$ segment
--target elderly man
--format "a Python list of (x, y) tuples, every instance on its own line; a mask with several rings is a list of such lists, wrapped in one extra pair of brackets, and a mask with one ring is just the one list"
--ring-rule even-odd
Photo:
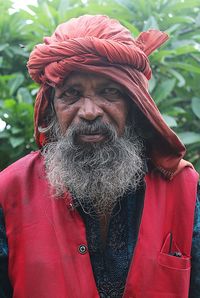
[[(167, 126), (148, 92), (148, 80), (152, 76), (148, 56), (169, 38), (166, 34), (156, 30), (141, 33), (137, 39), (133, 39), (129, 31), (118, 22), (105, 16), (90, 16), (86, 15), (60, 25), (52, 36), (44, 38), (44, 44), (37, 45), (30, 56), (28, 67), (31, 77), (41, 85), (35, 104), (35, 137), (40, 150), (32, 153), (13, 164), (1, 173), (1, 193), (0, 202), (5, 223), (6, 239), (2, 225), (2, 245), (1, 272), (5, 272), (2, 278), (2, 293), (7, 291), (7, 297), (22, 298), (93, 298), (102, 297), (147, 298), (174, 297), (187, 298), (190, 292), (190, 297), (200, 297), (200, 293), (198, 248), (200, 244), (198, 225), (200, 219), (197, 195), (197, 186), (198, 176), (191, 164), (182, 159), (185, 148), (172, 130)], [(192, 277), (190, 282), (191, 254), (192, 245)], [(8, 253), (8, 279), (6, 279), (6, 265)], [(195, 205), (196, 213), (194, 226)]]

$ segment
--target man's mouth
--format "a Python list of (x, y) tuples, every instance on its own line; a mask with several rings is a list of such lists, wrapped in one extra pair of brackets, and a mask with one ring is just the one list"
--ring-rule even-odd
[(78, 135), (78, 140), (82, 142), (92, 143), (101, 142), (105, 140), (106, 138), (107, 137), (103, 134), (99, 133), (96, 133), (92, 134), (82, 134)]

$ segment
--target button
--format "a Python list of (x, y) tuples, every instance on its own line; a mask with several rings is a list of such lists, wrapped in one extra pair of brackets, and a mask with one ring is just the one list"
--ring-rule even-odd
[(87, 246), (82, 244), (82, 246), (81, 244), (78, 248), (78, 250), (80, 254), (84, 254), (87, 253)]

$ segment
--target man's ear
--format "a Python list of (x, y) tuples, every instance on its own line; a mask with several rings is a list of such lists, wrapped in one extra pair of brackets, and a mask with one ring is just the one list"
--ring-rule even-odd
[(48, 134), (52, 127), (55, 123), (56, 115), (54, 104), (55, 93), (55, 89), (52, 87), (49, 93), (48, 105), (43, 116), (42, 123), (43, 124), (39, 126), (38, 129), (40, 133), (44, 133), (48, 135)]

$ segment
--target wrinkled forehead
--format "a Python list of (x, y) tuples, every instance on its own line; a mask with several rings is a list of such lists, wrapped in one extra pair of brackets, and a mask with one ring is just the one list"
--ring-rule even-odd
[(79, 81), (89, 80), (93, 79), (98, 82), (114, 82), (116, 81), (107, 76), (100, 73), (95, 73), (87, 71), (74, 71), (69, 74), (69, 76), (65, 79), (64, 83)]
[(123, 86), (114, 79), (113, 79), (110, 77), (100, 73), (95, 73), (87, 71), (72, 71), (67, 77), (64, 81), (62, 85), (63, 86), (67, 84), (71, 84), (80, 83), (84, 84), (84, 82), (89, 81), (96, 82), (94, 83), (98, 84), (115, 83), (123, 88)]
[(55, 87), (55, 90), (62, 90), (69, 86), (78, 87), (85, 87), (89, 84), (90, 86), (94, 88), (99, 87), (109, 86), (109, 85), (118, 87), (121, 90), (125, 90), (125, 87), (114, 79), (112, 79), (109, 77), (105, 75), (94, 73), (88, 72), (72, 71), (63, 82), (62, 85)]

